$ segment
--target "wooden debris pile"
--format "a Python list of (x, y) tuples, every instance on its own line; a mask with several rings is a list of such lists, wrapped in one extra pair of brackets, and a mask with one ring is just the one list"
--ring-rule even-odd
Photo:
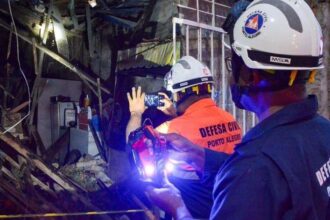
[[(105, 173), (106, 163), (101, 159), (95, 159), (90, 156), (83, 157), (75, 163), (66, 165), (56, 170), (53, 166), (49, 166), (37, 155), (32, 152), (17, 139), (9, 133), (0, 133), (0, 173), (1, 177), (0, 186), (0, 200), (1, 204), (5, 209), (0, 210), (0, 214), (33, 213), (64, 213), (113, 210), (117, 210), (142, 209), (148, 212), (147, 219), (153, 218), (153, 216), (141, 202), (137, 197), (131, 194), (124, 194), (119, 190), (112, 186), (113, 182)], [(96, 219), (120, 219), (123, 215), (128, 219), (145, 219), (145, 215), (141, 211), (137, 213), (110, 215), (100, 215)], [(67, 217), (67, 219), (72, 219), (72, 217)]]

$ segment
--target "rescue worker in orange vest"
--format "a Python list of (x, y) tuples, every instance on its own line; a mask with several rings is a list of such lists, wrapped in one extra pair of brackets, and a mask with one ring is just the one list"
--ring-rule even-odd
[[(166, 94), (162, 93), (165, 97), (164, 101), (164, 107), (157, 107), (166, 114), (174, 115), (176, 113), (178, 116), (171, 120), (165, 122), (155, 129), (162, 133), (176, 133), (182, 135), (195, 144), (211, 150), (222, 152), (229, 154), (233, 152), (235, 144), (239, 143), (241, 139), (241, 129), (231, 114), (216, 106), (216, 104), (211, 98), (212, 85), (214, 81), (211, 73), (208, 67), (191, 56), (184, 56), (172, 67), (170, 71), (165, 77), (165, 83), (166, 89), (172, 92), (174, 106)], [(213, 181), (209, 180), (201, 181), (195, 171), (191, 166), (186, 165), (176, 169), (171, 175), (170, 179), (181, 192), (186, 205), (195, 218), (208, 218), (211, 209), (212, 197)], [(132, 88), (132, 94), (127, 94), (131, 116), (126, 129), (126, 138), (134, 130), (141, 126), (141, 120), (143, 112), (146, 108), (144, 102), (145, 94), (139, 89)]]

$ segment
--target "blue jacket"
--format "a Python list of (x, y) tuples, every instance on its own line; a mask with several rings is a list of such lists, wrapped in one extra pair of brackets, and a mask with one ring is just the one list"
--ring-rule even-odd
[[(213, 194), (214, 201), (210, 219), (250, 220), (295, 219), (313, 220), (317, 219), (324, 220), (330, 220), (330, 122), (326, 119), (317, 114), (318, 104), (315, 96), (309, 96), (306, 100), (288, 106), (261, 122), (247, 133), (240, 144), (235, 149), (235, 153), (227, 159), (220, 169), (216, 176)], [(205, 169), (212, 169), (217, 158), (223, 159), (223, 155), (207, 150)]]

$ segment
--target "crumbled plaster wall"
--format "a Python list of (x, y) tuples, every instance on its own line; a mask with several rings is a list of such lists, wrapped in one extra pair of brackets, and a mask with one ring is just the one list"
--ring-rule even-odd
[(329, 77), (330, 71), (330, 0), (313, 0), (308, 3), (310, 3), (317, 18), (320, 23), (323, 34), (324, 50), (324, 62), (325, 68), (319, 71), (316, 78), (316, 82), (309, 86), (308, 92), (318, 95), (319, 107), (319, 113), (325, 117), (329, 119), (330, 117), (330, 75)]

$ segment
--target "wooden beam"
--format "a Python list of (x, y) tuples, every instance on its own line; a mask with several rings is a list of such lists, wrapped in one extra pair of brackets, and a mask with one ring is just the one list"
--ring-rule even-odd
[(11, 113), (16, 113), (20, 111), (22, 109), (29, 105), (29, 101), (26, 101), (21, 104), (17, 106), (9, 111), (9, 115)]
[(17, 199), (6, 191), (0, 187), (0, 192), (8, 199), (16, 204), (18, 208), (19, 207), (22, 210), (20, 211), (25, 211), (27, 209), (24, 204), (23, 204)]
[(14, 98), (16, 97), (7, 90), (6, 89), (2, 84), (0, 84), (0, 88), (4, 91), (4, 93), (11, 97), (12, 99), (16, 99)]
[(20, 192), (10, 184), (6, 181), (2, 179), (2, 181), (0, 181), (0, 188), (2, 188), (2, 190), (6, 192), (5, 194), (10, 195), (10, 196), (15, 198), (15, 201), (18, 201), (23, 204), (24, 208), (29, 210), (30, 211), (44, 211), (39, 208), (42, 207), (38, 204), (35, 204), (33, 200), (28, 199), (23, 196), (24, 194), (21, 192)]
[[(36, 167), (43, 172), (64, 189), (68, 191), (72, 194), (72, 196), (79, 200), (85, 205), (91, 209), (96, 211), (100, 211), (100, 209), (92, 204), (91, 204), (89, 200), (80, 194), (79, 193), (76, 187), (67, 180), (65, 180), (65, 177), (53, 171), (43, 162), (38, 158), (39, 157), (28, 150), (28, 149), (21, 144), (16, 141), (15, 140), (10, 134), (7, 133), (3, 134), (4, 133), (0, 134), (0, 139), (2, 140), (10, 146), (26, 159), (30, 161), (32, 165)], [(3, 132), (3, 129), (1, 127), (0, 132)]]
[[(51, 194), (55, 199), (56, 197), (56, 196), (55, 192), (50, 189), (48, 185), (45, 184), (32, 174), (31, 175), (31, 176), (33, 183), (39, 186), (44, 190)], [(4, 158), (7, 161), (15, 168), (19, 170), (20, 168), (20, 166), (15, 160), (8, 156), (5, 152), (1, 151), (0, 152), (0, 156)]]

